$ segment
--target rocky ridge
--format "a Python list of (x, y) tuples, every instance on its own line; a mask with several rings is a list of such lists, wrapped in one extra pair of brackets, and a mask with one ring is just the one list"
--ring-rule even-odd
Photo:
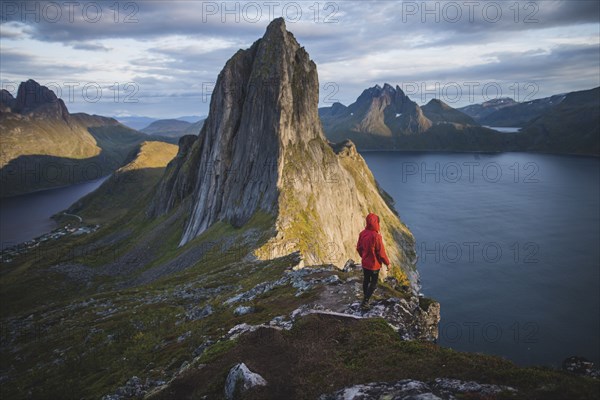
[[(415, 297), (404, 298), (390, 297), (379, 290), (378, 294), (369, 309), (362, 309), (357, 299), (361, 297), (362, 287), (358, 274), (361, 267), (350, 259), (341, 273), (336, 267), (302, 268), (302, 260), (298, 252), (290, 257), (294, 267), (283, 272), (282, 277), (275, 281), (262, 282), (247, 291), (242, 291), (224, 301), (222, 305), (233, 308), (237, 316), (255, 312), (254, 307), (244, 306), (282, 286), (290, 286), (296, 290), (296, 298), (306, 293), (318, 293), (314, 301), (306, 302), (286, 315), (279, 315), (264, 323), (256, 324), (241, 323), (232, 327), (220, 338), (208, 339), (194, 351), (192, 360), (183, 364), (177, 373), (173, 375), (169, 381), (155, 387), (146, 386), (147, 396), (151, 399), (169, 392), (173, 387), (177, 387), (191, 369), (202, 368), (203, 355), (213, 346), (217, 347), (228, 341), (237, 340), (242, 336), (260, 329), (291, 330), (297, 322), (307, 315), (319, 315), (355, 319), (382, 318), (404, 340), (415, 340), (436, 341), (438, 333), (437, 328), (440, 317), (439, 303), (433, 302), (424, 310)], [(263, 378), (257, 379), (252, 371), (240, 370), (242, 363), (231, 368), (225, 384), (226, 398), (234, 398), (236, 379), (246, 383), (244, 391), (256, 385), (252, 383), (255, 379), (262, 385), (269, 385)], [(118, 400), (130, 397), (118, 397), (119, 391), (113, 395), (107, 396), (103, 400)], [(387, 278), (386, 283), (392, 287), (398, 283), (392, 278)], [(202, 309), (200, 318), (213, 312)]]
[(325, 394), (319, 397), (319, 400), (361, 400), (391, 398), (398, 400), (456, 400), (458, 396), (470, 395), (476, 398), (493, 398), (498, 394), (502, 392), (516, 392), (516, 389), (506, 386), (482, 384), (472, 381), (465, 382), (460, 380), (444, 378), (437, 378), (435, 381), (426, 383), (421, 381), (407, 379), (394, 382), (380, 382), (357, 385), (342, 389), (330, 395)]

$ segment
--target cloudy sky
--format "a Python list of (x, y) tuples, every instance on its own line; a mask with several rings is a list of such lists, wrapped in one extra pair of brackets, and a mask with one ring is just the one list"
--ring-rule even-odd
[(597, 0), (541, 1), (282, 1), (217, 2), (144, 0), (138, 1), (3, 1), (1, 7), (0, 42), (1, 86), (15, 94), (19, 82), (32, 78), (50, 87), (65, 100), (70, 111), (119, 116), (140, 115), (163, 118), (207, 113), (211, 89), (222, 66), (239, 49), (248, 47), (263, 34), (268, 22), (275, 17), (284, 17), (288, 28), (307, 50), (318, 67), (320, 83), (320, 105), (325, 106), (337, 101), (350, 105), (365, 88), (385, 83), (399, 86), (416, 102), (423, 104), (435, 96), (456, 107), (502, 96), (522, 101), (600, 85), (600, 4)]

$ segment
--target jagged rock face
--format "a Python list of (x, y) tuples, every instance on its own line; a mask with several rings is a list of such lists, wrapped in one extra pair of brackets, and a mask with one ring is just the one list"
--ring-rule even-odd
[[(174, 181), (173, 190), (158, 190), (151, 214), (158, 215), (169, 211), (175, 203), (167, 199), (174, 191), (184, 196), (186, 187), (193, 178), (190, 215), (179, 244), (184, 244), (201, 234), (217, 221), (225, 221), (237, 227), (244, 225), (257, 212), (264, 212), (276, 218), (272, 239), (254, 253), (261, 258), (273, 258), (299, 250), (308, 264), (335, 263), (341, 265), (356, 254), (355, 245), (359, 233), (364, 227), (364, 219), (368, 212), (378, 212), (383, 223), (382, 233), (397, 274), (402, 270), (416, 283), (414, 268), (414, 238), (384, 200), (368, 167), (351, 143), (341, 147), (336, 154), (323, 135), (318, 115), (318, 78), (316, 66), (286, 27), (282, 18), (272, 21), (263, 38), (254, 43), (250, 49), (238, 51), (227, 63), (219, 75), (211, 100), (209, 115), (199, 136), (186, 156), (168, 168), (167, 179)], [(187, 163), (194, 172), (182, 179), (174, 173), (178, 166)]]
[(12, 108), (13, 112), (25, 114), (35, 111), (39, 115), (47, 117), (58, 117), (67, 120), (69, 116), (68, 111), (62, 99), (58, 99), (54, 92), (48, 88), (40, 85), (35, 81), (31, 79), (25, 82), (22, 82), (19, 86), (16, 99)]
[(180, 138), (178, 142), (179, 147), (178, 152), (174, 159), (170, 161), (167, 167), (167, 171), (161, 180), (148, 212), (150, 216), (161, 215), (179, 204), (188, 196), (192, 193), (193, 185), (197, 177), (196, 172), (197, 156), (200, 152), (191, 150), (199, 145), (198, 137), (194, 135), (185, 135)]
[(431, 127), (432, 123), (424, 114), (420, 107), (405, 94), (399, 86), (393, 87), (386, 83), (383, 87), (377, 86), (364, 90), (354, 103), (346, 107), (338, 103), (329, 107), (319, 109), (323, 126), (329, 137), (336, 141), (351, 138), (385, 141), (387, 145), (393, 145), (397, 137), (406, 135), (421, 134)]
[(280, 142), (285, 142), (285, 113), (291, 111), (289, 93), (285, 93), (291, 79), (286, 60), (296, 60), (295, 48), (287, 43), (283, 23), (274, 24), (269, 27), (263, 39), (255, 43), (250, 49), (238, 51), (228, 62), (219, 76), (212, 96), (209, 116), (200, 135), (198, 177), (194, 191), (194, 204), (191, 217), (180, 243), (186, 243), (217, 221), (226, 220), (235, 226), (242, 226), (259, 208), (270, 213), (276, 208)]
[(348, 107), (348, 111), (353, 114), (352, 117), (360, 119), (356, 126), (357, 130), (361, 132), (381, 134), (387, 136), (394, 134), (409, 134), (422, 133), (430, 127), (431, 123), (423, 114), (419, 106), (414, 102), (408, 98), (399, 86), (393, 87), (386, 83), (382, 88), (378, 85), (372, 88), (365, 90), (359, 97), (356, 102)]

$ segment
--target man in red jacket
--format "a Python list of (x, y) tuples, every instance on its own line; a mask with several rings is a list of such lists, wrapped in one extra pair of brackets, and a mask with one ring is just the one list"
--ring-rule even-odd
[(378, 279), (378, 274), (382, 264), (384, 264), (389, 268), (390, 262), (386, 254), (381, 234), (380, 233), (379, 217), (373, 213), (369, 213), (366, 218), (366, 228), (360, 233), (357, 245), (357, 250), (362, 259), (362, 265), (364, 277), (363, 284), (363, 290), (364, 296), (362, 304), (363, 308), (368, 306), (369, 300), (376, 288)]

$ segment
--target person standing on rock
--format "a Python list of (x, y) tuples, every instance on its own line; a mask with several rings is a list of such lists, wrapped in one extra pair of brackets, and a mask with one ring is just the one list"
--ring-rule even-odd
[(377, 287), (378, 275), (383, 263), (389, 268), (390, 261), (387, 256), (380, 231), (380, 221), (378, 216), (373, 213), (369, 213), (366, 218), (366, 228), (360, 233), (356, 248), (362, 259), (362, 265), (364, 277), (363, 284), (363, 289), (364, 297), (361, 305), (364, 309), (367, 307), (371, 296)]

